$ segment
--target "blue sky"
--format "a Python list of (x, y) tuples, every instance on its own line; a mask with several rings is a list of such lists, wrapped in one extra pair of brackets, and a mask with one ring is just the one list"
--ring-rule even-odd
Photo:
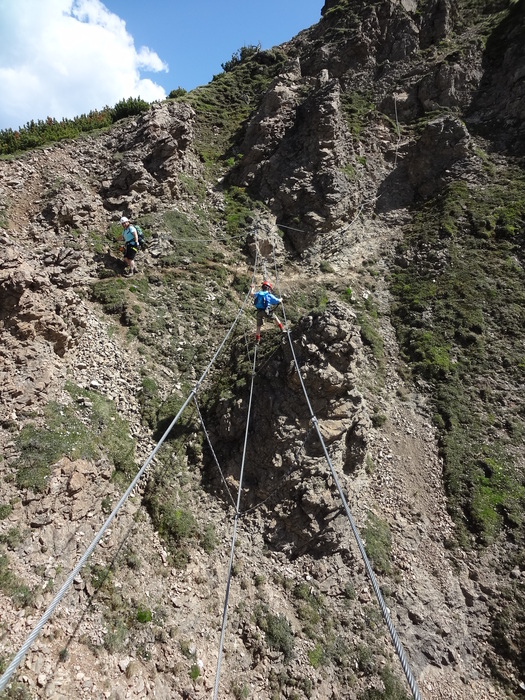
[(298, 33), (319, 21), (324, 0), (153, 0), (147, 2), (134, 0), (104, 0), (106, 7), (126, 21), (126, 28), (134, 36), (136, 45), (145, 45), (154, 50), (162, 60), (169, 64), (169, 74), (156, 74), (155, 81), (161, 83), (167, 92), (180, 86), (188, 90), (209, 82), (214, 75), (221, 72), (221, 64), (227, 61), (242, 46), (261, 44), (262, 49), (267, 49), (289, 40)]
[(189, 90), (206, 83), (222, 70), (221, 66), (242, 46), (260, 44), (263, 50), (282, 43), (319, 21), (324, 0), (182, 0), (0, 0), (0, 129), (20, 127), (33, 119), (68, 118), (116, 104), (121, 99), (138, 95), (149, 101), (161, 99), (178, 86)]

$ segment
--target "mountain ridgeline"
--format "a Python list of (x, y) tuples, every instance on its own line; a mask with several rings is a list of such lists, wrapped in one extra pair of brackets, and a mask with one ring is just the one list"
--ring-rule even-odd
[[(92, 114), (59, 127), (48, 122), (5, 135), (0, 169), (0, 473), (0, 669), (3, 673), (114, 509), (115, 518), (2, 691), (0, 698), (210, 698), (217, 682), (218, 698), (402, 700), (412, 696), (336, 487), (339, 480), (423, 700), (519, 699), (525, 690), (525, 1), (431, 0), (326, 0), (318, 23), (271, 50), (243, 46), (209, 84), (149, 106), (126, 103), (124, 113)], [(284, 305), (277, 311), (286, 332), (267, 322), (255, 347), (255, 311), (246, 294), (268, 276)], [(119, 240), (122, 214), (141, 225), (149, 245), (136, 259), (139, 274), (124, 277)], [(162, 444), (123, 505), (119, 500), (160, 440)]]

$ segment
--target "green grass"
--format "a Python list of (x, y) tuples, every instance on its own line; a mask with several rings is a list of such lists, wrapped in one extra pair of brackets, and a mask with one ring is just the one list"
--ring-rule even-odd
[[(393, 318), (403, 355), (419, 387), (429, 394), (438, 435), (448, 507), (456, 526), (454, 539), (447, 542), (447, 547), (488, 547), (497, 542), (508, 552), (523, 551), (525, 544), (525, 477), (522, 454), (525, 425), (522, 390), (525, 367), (525, 176), (522, 170), (501, 167), (484, 156), (482, 182), (476, 186), (459, 182), (451, 183), (435, 198), (428, 200), (414, 215), (413, 224), (397, 252), (406, 262), (392, 274)], [(492, 618), (492, 648), (488, 653), (488, 663), (494, 676), (508, 684), (507, 663), (523, 664), (523, 615), (519, 605), (508, 605), (503, 625), (500, 613)], [(498, 563), (503, 577), (521, 563), (507, 554)], [(521, 599), (519, 590), (513, 590), (513, 600)]]
[(0, 543), (3, 543), (7, 545), (8, 549), (14, 550), (20, 545), (24, 538), (22, 532), (18, 528), (14, 527), (9, 529), (6, 533), (2, 533), (0, 536)]
[(294, 637), (290, 623), (284, 615), (275, 615), (269, 611), (267, 607), (259, 605), (256, 609), (255, 614), (257, 624), (265, 633), (266, 642), (270, 648), (282, 653), (285, 662), (289, 662), (293, 658), (295, 642)]
[[(356, 310), (360, 333), (363, 344), (369, 348), (379, 367), (382, 368), (384, 363), (384, 347), (382, 338), (379, 328), (379, 314), (377, 306), (372, 296), (368, 296), (363, 302), (354, 303)], [(343, 294), (343, 298), (348, 302), (352, 301), (351, 290), (346, 290)]]
[(378, 362), (382, 363), (384, 359), (384, 348), (382, 338), (378, 330), (376, 319), (371, 315), (365, 312), (359, 312), (357, 318), (359, 325), (361, 338), (364, 344), (370, 348), (373, 356)]
[(319, 265), (320, 272), (329, 274), (334, 273), (335, 273), (335, 269), (333, 267), (329, 262), (325, 261), (321, 261), (320, 266)]
[(248, 686), (244, 683), (240, 683), (237, 681), (233, 681), (231, 686), (231, 690), (233, 697), (237, 700), (247, 700), (250, 696), (250, 691)]
[(149, 514), (153, 525), (163, 540), (170, 555), (171, 564), (177, 568), (184, 569), (189, 560), (191, 548), (199, 542), (208, 551), (212, 550), (216, 542), (214, 528), (201, 523), (193, 513), (188, 497), (181, 493), (181, 488), (191, 480), (184, 467), (180, 464), (187, 449), (187, 428), (183, 425), (177, 425), (175, 438), (158, 454), (164, 466), (150, 475), (144, 492), (143, 503)]
[(156, 381), (150, 377), (143, 377), (139, 394), (139, 399), (141, 410), (142, 422), (153, 429), (156, 427), (157, 421), (157, 413), (161, 402), (159, 394), (159, 389)]
[(104, 638), (103, 646), (109, 653), (114, 654), (121, 652), (125, 647), (129, 646), (128, 640), (130, 631), (127, 622), (122, 617), (110, 618), (106, 618), (106, 632)]
[(138, 114), (149, 109), (151, 105), (140, 98), (130, 97), (126, 100), (121, 100), (113, 108), (105, 107), (101, 110), (94, 110), (71, 119), (64, 118), (59, 121), (50, 117), (44, 120), (33, 120), (15, 130), (11, 128), (0, 130), (0, 154), (14, 154), (68, 138), (75, 138), (82, 134), (107, 127), (125, 117)]
[[(112, 566), (108, 567), (97, 564), (90, 565), (89, 570), (92, 584), (96, 590), (98, 603), (102, 606), (104, 621), (103, 626), (105, 630), (102, 644), (107, 651), (113, 654), (118, 653), (125, 649), (145, 660), (150, 659), (150, 651), (144, 647), (144, 625), (148, 626), (147, 634), (153, 635), (158, 642), (164, 638), (161, 624), (164, 614), (161, 608), (151, 609), (125, 595), (120, 587), (116, 585), (115, 580), (119, 572), (115, 567), (118, 562), (114, 561)], [(129, 566), (129, 553), (122, 558), (123, 563)]]
[[(286, 312), (288, 321), (292, 324), (296, 323), (302, 317), (311, 313), (320, 314), (325, 310), (329, 297), (327, 288), (323, 285), (313, 285), (304, 290), (294, 291), (287, 295), (285, 302), (286, 304)], [(279, 315), (279, 309), (276, 314)]]
[(217, 173), (224, 169), (225, 160), (239, 156), (237, 148), (240, 141), (244, 122), (257, 107), (266, 87), (282, 68), (287, 56), (281, 51), (277, 49), (268, 51), (240, 52), (238, 60), (227, 64), (228, 70), (214, 76), (210, 84), (198, 88), (180, 98), (190, 104), (196, 112), (196, 145), (201, 159), (208, 167), (211, 173)]
[(32, 603), (34, 596), (33, 592), (28, 586), (21, 582), (11, 570), (9, 566), (9, 561), (6, 555), (0, 553), (0, 589), (8, 596), (9, 596), (18, 607), (26, 607)]
[(144, 624), (150, 622), (152, 619), (152, 614), (151, 610), (147, 609), (148, 608), (139, 607), (136, 614), (136, 618), (139, 623)]
[(176, 210), (164, 212), (162, 223), (174, 241), (174, 252), (160, 258), (159, 263), (165, 267), (185, 264), (185, 259), (191, 259), (192, 263), (203, 263), (211, 253), (209, 253), (207, 240), (212, 237), (205, 221), (196, 216), (189, 216)]
[(12, 511), (14, 507), (10, 504), (1, 504), (0, 507), (0, 520), (2, 520), (8, 517)]
[(128, 423), (120, 417), (113, 402), (95, 392), (81, 389), (72, 383), (68, 383), (67, 387), (74, 400), (81, 396), (90, 400), (90, 408), (71, 405), (65, 406), (52, 402), (44, 409), (45, 426), (41, 427), (33, 423), (26, 424), (17, 436), (15, 441), (21, 454), (15, 465), (17, 472), (16, 480), (19, 488), (27, 488), (37, 491), (42, 491), (46, 488), (51, 466), (63, 457), (68, 457), (72, 460), (81, 459), (94, 460), (105, 454), (113, 464), (117, 473), (128, 480), (135, 473), (134, 450), (134, 440), (130, 437)]
[(229, 236), (236, 237), (248, 230), (253, 222), (254, 216), (254, 212), (262, 207), (262, 205), (252, 200), (244, 188), (232, 186), (225, 190), (225, 224), (226, 232)]
[(408, 687), (406, 683), (402, 681), (394, 675), (390, 667), (386, 666), (381, 670), (380, 675), (384, 689), (371, 688), (364, 691), (359, 695), (359, 700), (410, 700), (412, 694), (407, 691)]
[(215, 526), (211, 524), (206, 525), (202, 534), (200, 538), (200, 543), (205, 552), (209, 554), (215, 549), (219, 541), (216, 532)]
[(81, 423), (70, 408), (61, 407), (57, 404), (50, 404), (46, 411), (46, 427), (38, 427), (33, 424), (28, 424), (23, 427), (16, 439), (17, 446), (21, 453), (21, 458), (16, 462), (17, 472), (17, 485), (21, 488), (29, 488), (35, 491), (44, 491), (50, 474), (50, 467), (62, 457), (67, 456), (73, 459), (93, 459), (96, 454), (92, 437), (85, 425)]
[(33, 700), (33, 696), (27, 686), (17, 681), (13, 681), (9, 683), (6, 689), (0, 693), (0, 700)]
[(366, 543), (365, 547), (367, 555), (375, 571), (382, 574), (388, 574), (392, 572), (391, 559), (391, 551), (392, 543), (390, 530), (388, 524), (373, 513), (369, 513), (366, 523), (362, 530), (362, 534)]
[(294, 596), (296, 600), (296, 613), (298, 618), (302, 623), (304, 633), (311, 638), (315, 638), (317, 632), (322, 619), (323, 608), (321, 599), (317, 593), (306, 583), (301, 583), (296, 586), (294, 590)]
[(520, 541), (525, 541), (525, 529), (519, 513), (525, 508), (524, 475), (517, 471), (515, 456), (523, 438), (524, 418), (516, 403), (523, 378), (523, 349), (525, 341), (525, 275), (523, 261), (525, 234), (525, 178), (520, 171), (507, 170), (496, 175), (484, 187), (468, 189), (464, 183), (453, 183), (415, 215), (414, 225), (399, 252), (412, 258), (412, 265), (395, 270), (393, 291), (396, 301), (393, 318), (404, 355), (415, 375), (426, 381), (434, 402), (435, 422), (441, 433), (441, 453), (444, 459), (444, 474), (450, 509), (458, 526), (458, 539), (465, 545), (473, 534), (479, 544), (489, 544), (506, 525)]
[[(342, 94), (341, 99), (343, 113), (346, 119), (347, 125), (352, 135), (358, 140), (367, 122), (369, 116), (374, 110), (374, 105), (370, 95), (367, 93), (352, 92), (348, 91)], [(353, 182), (355, 177), (355, 171), (351, 170), (347, 170), (347, 174), (350, 175), (349, 180)]]
[(308, 659), (313, 668), (317, 669), (323, 666), (325, 662), (325, 655), (324, 650), (322, 645), (318, 642), (313, 649), (308, 651)]
[(92, 286), (91, 291), (92, 299), (101, 304), (105, 312), (109, 314), (122, 314), (126, 307), (127, 297), (127, 291), (129, 287), (129, 280), (125, 280), (121, 278), (112, 278), (95, 282)]

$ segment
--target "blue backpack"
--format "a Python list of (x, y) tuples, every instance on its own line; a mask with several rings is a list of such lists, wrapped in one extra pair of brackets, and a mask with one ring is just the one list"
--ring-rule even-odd
[(268, 297), (268, 291), (258, 291), (254, 298), (254, 304), (257, 309), (265, 309), (269, 306)]

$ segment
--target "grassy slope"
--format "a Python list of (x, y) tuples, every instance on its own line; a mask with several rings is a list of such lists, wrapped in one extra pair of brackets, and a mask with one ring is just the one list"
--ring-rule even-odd
[[(479, 150), (483, 167), (474, 179), (452, 181), (441, 193), (414, 208), (413, 222), (398, 253), (410, 264), (393, 269), (392, 290), (396, 303), (392, 311), (402, 350), (415, 375), (433, 398), (436, 424), (440, 431), (445, 483), (451, 511), (457, 525), (457, 540), (449, 545), (467, 548), (492, 546), (499, 555), (503, 579), (501, 600), (492, 603), (494, 613), (492, 639), (496, 653), (489, 652), (489, 661), (496, 676), (508, 680), (502, 656), (523, 667), (525, 646), (524, 585), (508, 576), (511, 570), (524, 565), (523, 548), (525, 541), (525, 466), (523, 458), (525, 419), (523, 388), (525, 373), (525, 187), (525, 174), (521, 166), (491, 162), (491, 157)], [(472, 26), (476, 23), (479, 38), (490, 47), (489, 60), (495, 61), (505, 42), (504, 32), (514, 29), (508, 17), (514, 8), (475, 2), (460, 3), (466, 34), (472, 41)], [(491, 129), (484, 125), (484, 133), (489, 135)]]

